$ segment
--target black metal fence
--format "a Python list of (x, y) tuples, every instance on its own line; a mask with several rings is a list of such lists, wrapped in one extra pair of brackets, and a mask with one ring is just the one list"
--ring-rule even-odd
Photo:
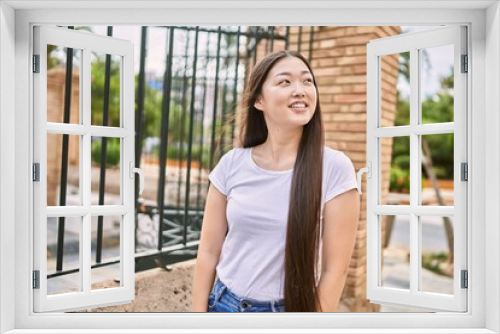
[[(272, 52), (279, 42), (281, 49), (289, 49), (290, 27), (282, 28), (280, 35), (275, 27), (157, 27), (136, 27), (140, 32), (139, 55), (139, 68), (136, 74), (136, 166), (142, 168), (151, 184), (156, 184), (154, 191), (146, 189), (147, 196), (139, 197), (137, 183), (135, 196), (136, 208), (136, 271), (167, 265), (195, 257), (199, 239), (206, 193), (208, 188), (208, 173), (227, 150), (231, 148), (235, 133), (234, 125), (224, 136), (220, 136), (221, 127), (235, 110), (246, 79), (247, 72), (244, 66), (251, 66), (256, 63), (258, 52)], [(151, 40), (151, 31), (163, 31), (165, 46), (163, 76), (148, 71), (148, 47), (159, 40)], [(99, 206), (105, 203), (107, 181), (105, 172), (108, 149), (107, 139), (102, 137), (98, 197)], [(58, 221), (57, 258), (56, 271), (49, 274), (49, 278), (75, 272), (63, 269), (64, 239), (64, 217)], [(103, 260), (103, 217), (98, 217), (94, 268), (117, 263), (119, 259)], [(110, 55), (106, 55), (102, 115), (102, 126), (108, 126), (111, 63)], [(68, 164), (68, 143), (62, 145), (60, 196), (60, 205), (65, 205)], [(308, 48), (309, 59), (311, 54), (314, 29), (310, 29), (310, 39), (305, 48), (302, 42), (303, 28), (298, 27), (298, 52)], [(71, 65), (73, 58), (68, 49), (66, 63), (66, 91), (71, 91)], [(70, 113), (70, 101), (64, 101), (65, 123)], [(107, 27), (106, 34), (111, 37), (118, 28)]]

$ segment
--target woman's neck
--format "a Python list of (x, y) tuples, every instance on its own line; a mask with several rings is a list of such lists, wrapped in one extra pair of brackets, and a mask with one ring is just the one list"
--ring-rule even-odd
[(279, 129), (269, 132), (267, 140), (257, 148), (256, 157), (259, 162), (265, 167), (276, 170), (290, 169), (294, 166), (302, 133), (298, 131), (290, 132), (292, 131), (285, 132)]

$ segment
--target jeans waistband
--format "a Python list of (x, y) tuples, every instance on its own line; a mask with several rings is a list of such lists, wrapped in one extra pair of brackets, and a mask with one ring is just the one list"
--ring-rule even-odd
[(229, 302), (236, 306), (240, 306), (248, 307), (252, 306), (259, 307), (269, 307), (274, 309), (275, 307), (284, 306), (284, 299), (271, 300), (265, 301), (257, 300), (249, 298), (241, 297), (234, 293), (218, 278), (213, 288), (213, 292), (215, 296), (215, 300), (218, 301), (223, 296)]

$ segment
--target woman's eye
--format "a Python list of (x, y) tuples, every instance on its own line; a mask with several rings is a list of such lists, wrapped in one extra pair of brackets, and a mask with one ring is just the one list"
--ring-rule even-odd
[(290, 83), (290, 81), (288, 80), (283, 80), (278, 84), (286, 83)]
[(310, 78), (306, 79), (305, 81), (309, 83), (313, 83), (313, 80)]

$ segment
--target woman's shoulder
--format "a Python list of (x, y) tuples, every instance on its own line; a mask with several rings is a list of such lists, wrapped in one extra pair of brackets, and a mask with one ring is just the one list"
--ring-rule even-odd
[(244, 157), (245, 153), (246, 155), (250, 149), (250, 148), (233, 147), (233, 148), (226, 152), (223, 156), (225, 156), (231, 159), (232, 160), (237, 160), (243, 157)]
[(230, 166), (234, 166), (245, 159), (243, 159), (247, 153), (249, 149), (244, 148), (234, 147), (222, 155), (221, 160), (220, 158), (220, 163), (225, 164)]
[(323, 149), (323, 154), (326, 159), (331, 159), (340, 158), (343, 156), (347, 157), (344, 152), (337, 150), (331, 148), (327, 146), (324, 146)]
[(342, 166), (345, 167), (353, 167), (352, 161), (351, 160), (344, 152), (330, 148), (331, 147), (324, 146), (323, 151), (323, 161), (326, 167), (331, 167), (329, 168)]

